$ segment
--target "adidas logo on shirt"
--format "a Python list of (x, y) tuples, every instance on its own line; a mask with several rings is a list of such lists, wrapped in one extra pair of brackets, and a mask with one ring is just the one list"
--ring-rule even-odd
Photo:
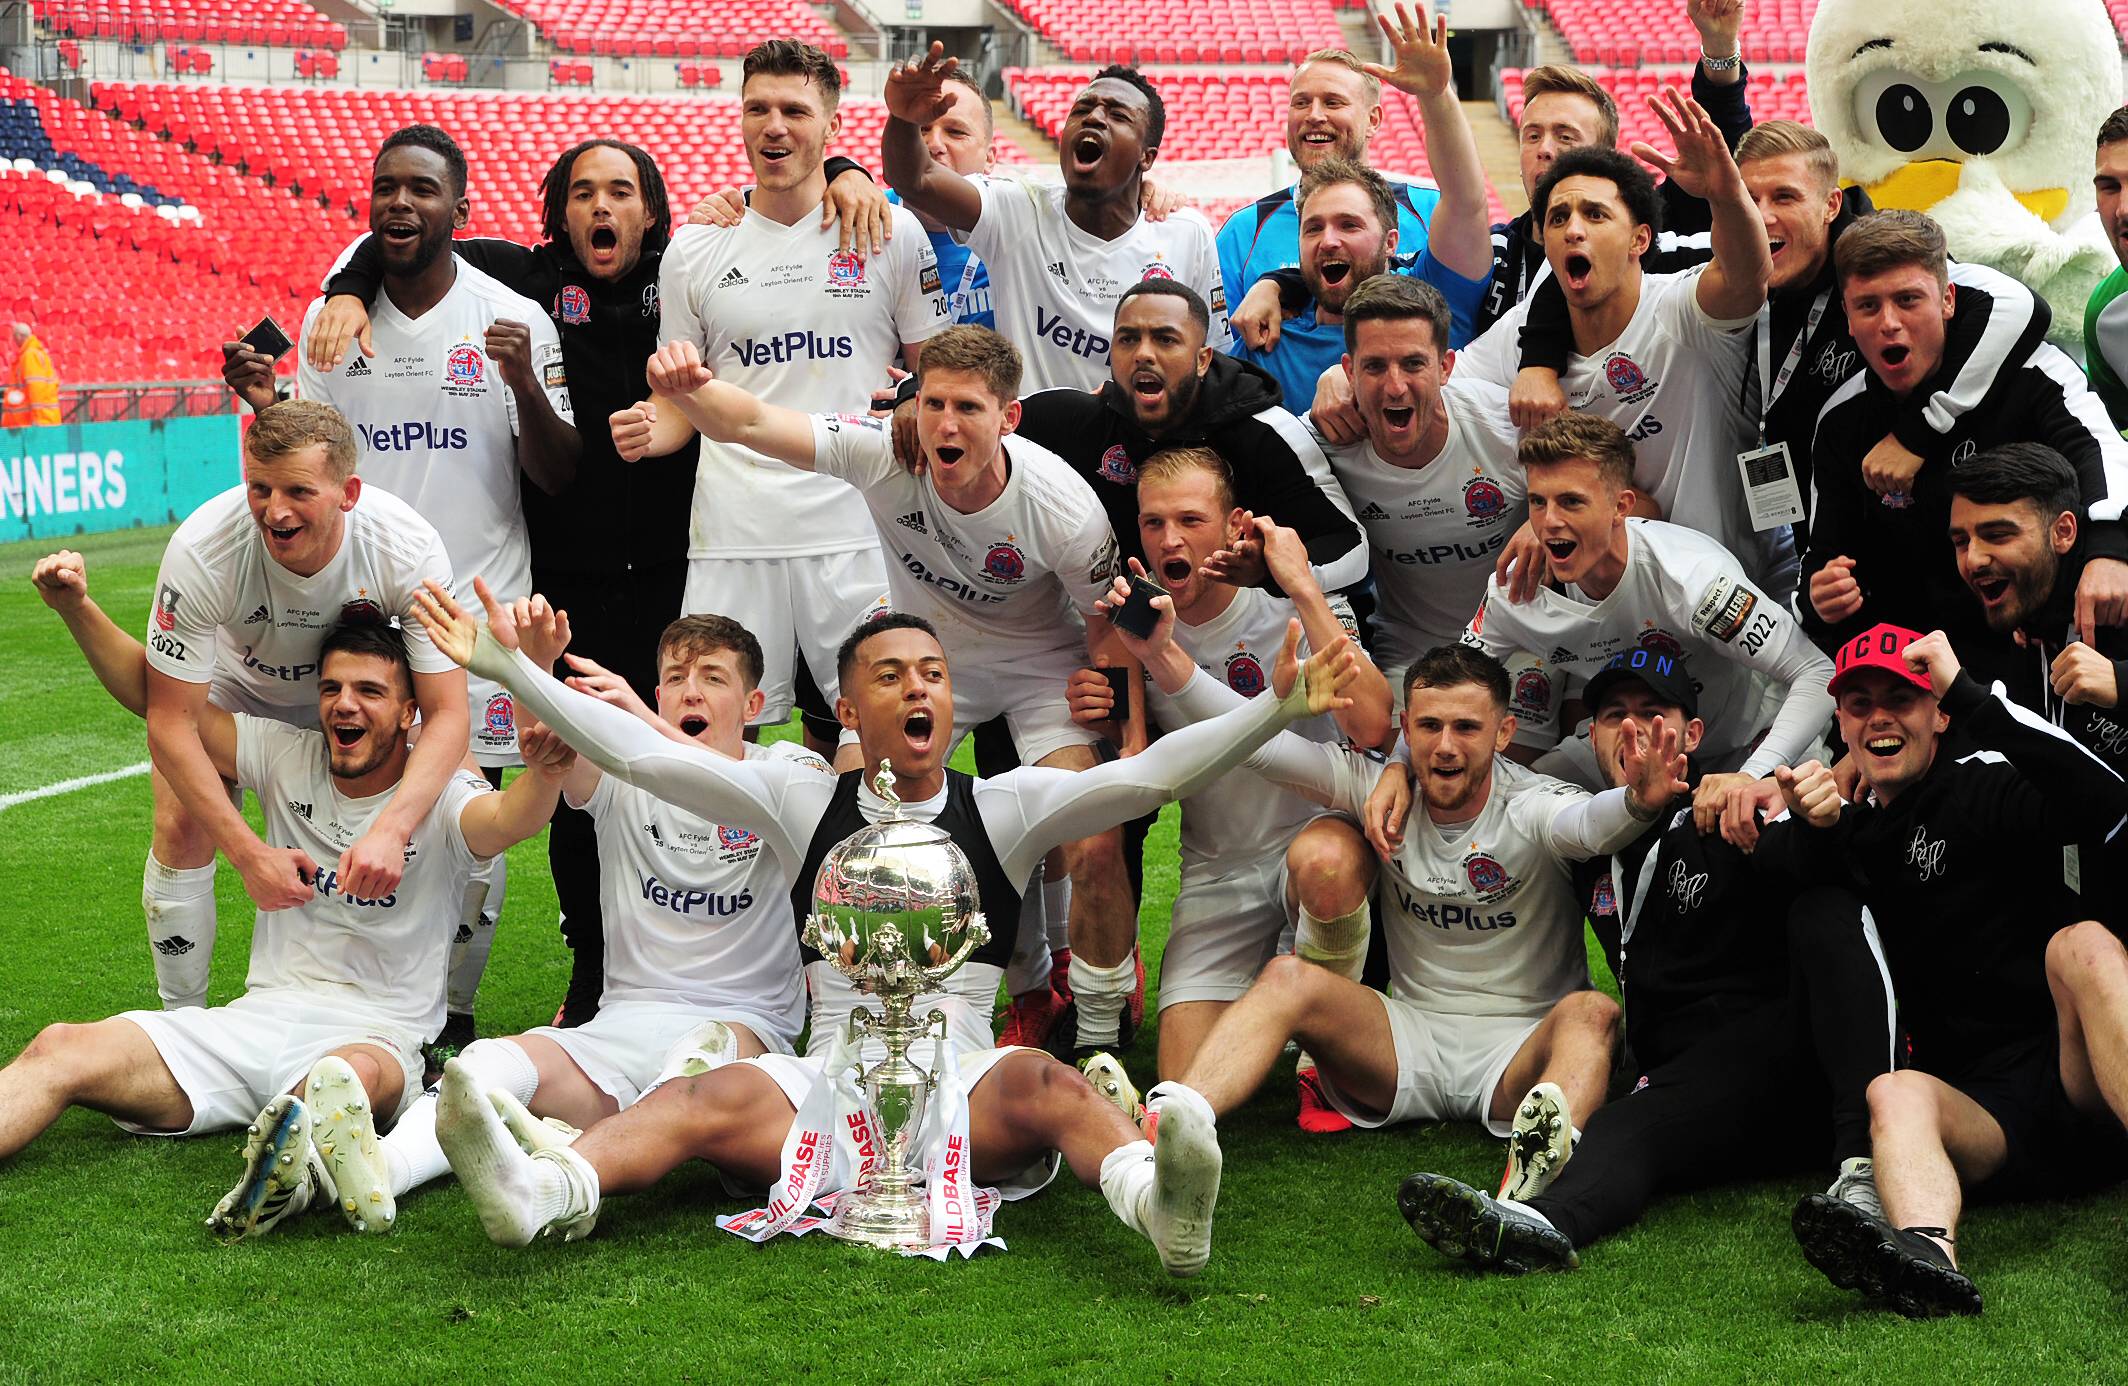
[(910, 529), (920, 535), (927, 534), (923, 514), (920, 510), (898, 517), (896, 522), (900, 525)]
[(1064, 261), (1050, 262), (1047, 270), (1061, 282), (1069, 282)]
[(348, 377), (365, 377), (373, 373), (367, 363), (366, 358), (358, 353), (350, 361), (344, 374)]
[(1554, 649), (1549, 656), (1550, 662), (1556, 665), (1567, 665), (1575, 662), (1577, 657), (1574, 652), (1562, 646)]
[(1369, 502), (1361, 512), (1361, 519), (1380, 519), (1388, 517), (1388, 512), (1377, 503)]
[(738, 267), (732, 266), (717, 283), (716, 288), (731, 288), (745, 285), (749, 283), (748, 279)]
[(266, 605), (262, 604), (246, 618), (244, 624), (254, 624), (268, 621), (270, 613)]

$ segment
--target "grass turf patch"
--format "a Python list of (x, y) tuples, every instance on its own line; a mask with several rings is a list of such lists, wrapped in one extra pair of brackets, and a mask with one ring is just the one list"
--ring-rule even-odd
[[(1393, 1208), (1397, 1180), (1422, 1168), (1489, 1185), (1501, 1167), (1500, 1145), (1469, 1128), (1429, 1126), (1311, 1138), (1293, 1128), (1291, 1070), (1283, 1065), (1256, 1102), (1221, 1123), (1226, 1165), (1212, 1264), (1194, 1281), (1167, 1279), (1148, 1247), (1070, 1177), (998, 1218), (1009, 1253), (945, 1265), (883, 1256), (818, 1236), (755, 1247), (715, 1230), (712, 1215), (741, 1208), (706, 1167), (683, 1169), (649, 1194), (610, 1201), (590, 1241), (507, 1251), (486, 1243), (469, 1203), (447, 1179), (408, 1196), (393, 1236), (359, 1239), (328, 1213), (292, 1222), (259, 1243), (218, 1246), (200, 1222), (238, 1173), (236, 1132), (190, 1140), (135, 1139), (93, 1113), (72, 1111), (0, 1172), (0, 1381), (208, 1379), (260, 1372), (376, 1381), (811, 1378), (840, 1381), (964, 1379), (1620, 1379), (2118, 1379), (2123, 1374), (2128, 1197), (2119, 1192), (1977, 1212), (1959, 1243), (1989, 1302), (1981, 1319), (1913, 1325), (1833, 1289), (1804, 1263), (1788, 1232), (1788, 1208), (1829, 1170), (1664, 1199), (1639, 1226), (1585, 1250), (1580, 1272), (1515, 1280), (1474, 1276), (1416, 1242)], [(146, 781), (137, 777), (0, 810), (0, 1054), (13, 1055), (46, 1023), (87, 1021), (156, 1002), (138, 897), (151, 816)], [(126, 766), (147, 758), (142, 725), (109, 701), (25, 578), (44, 545), (0, 546), (0, 794)], [(480, 999), (482, 1033), (508, 1034), (549, 1020), (568, 980), (542, 840), (511, 853), (509, 903)], [(83, 539), (93, 594), (126, 629), (143, 629), (165, 529)], [(212, 999), (226, 1001), (241, 989), (252, 911), (233, 872), (223, 868)], [(1154, 976), (1175, 885), (1173, 809), (1149, 842), (1144, 935)], [(1740, 1092), (1695, 1134), (1711, 1170), (1754, 1139), (1751, 1093)], [(1148, 1030), (1125, 1059), (1149, 1081), (1157, 1035)], [(2062, 1194), (2078, 1193), (2077, 1152), (2062, 1151)]]

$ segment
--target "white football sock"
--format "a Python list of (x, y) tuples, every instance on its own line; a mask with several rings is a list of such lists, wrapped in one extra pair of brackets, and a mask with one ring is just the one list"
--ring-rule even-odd
[(507, 891), (506, 858), (500, 852), (474, 870), (465, 898), (448, 963), (447, 1009), (453, 1015), (472, 1015), (479, 985), (488, 962)]
[(142, 898), (158, 991), (165, 1009), (205, 1006), (217, 927), (213, 863), (190, 869), (173, 869), (160, 862), (150, 850), (145, 863)]
[(1078, 953), (1074, 953), (1069, 968), (1069, 978), (1077, 1008), (1077, 1046), (1082, 1047), (1101, 1047), (1113, 1045), (1118, 1042), (1120, 1017), (1134, 987), (1136, 970), (1134, 957), (1127, 956), (1119, 963), (1106, 967), (1093, 964)]
[(1045, 879), (1041, 885), (1040, 893), (1049, 949), (1053, 953), (1069, 949), (1069, 910), (1072, 884), (1067, 874), (1052, 881)]
[[(1369, 905), (1364, 899), (1355, 910), (1336, 918), (1322, 919), (1312, 915), (1304, 906), (1300, 908), (1294, 934), (1294, 954), (1300, 958), (1353, 981), (1359, 981), (1364, 968), (1370, 932)], [(1297, 1072), (1316, 1068), (1314, 1058), (1304, 1051), (1298, 1057)]]
[[(437, 1096), (433, 1089), (422, 1094), (397, 1121), (389, 1133), (379, 1138), (394, 1199), (421, 1185), (450, 1172), (449, 1163), (435, 1135)], [(511, 1040), (483, 1039), (467, 1047), (458, 1058), (472, 1070), (479, 1092), (502, 1087), (526, 1103), (537, 1089), (537, 1071), (529, 1056)]]
[(1145, 1218), (1155, 1186), (1155, 1152), (1151, 1141), (1139, 1139), (1111, 1151), (1102, 1161), (1099, 1182), (1104, 1196), (1120, 1221), (1142, 1235), (1150, 1236)]
[(599, 1204), (599, 1185), (596, 1170), (574, 1149), (566, 1146), (537, 1152), (531, 1158), (536, 1170), (534, 1215), (542, 1227), (552, 1227), (559, 1223), (587, 1218), (596, 1214)]

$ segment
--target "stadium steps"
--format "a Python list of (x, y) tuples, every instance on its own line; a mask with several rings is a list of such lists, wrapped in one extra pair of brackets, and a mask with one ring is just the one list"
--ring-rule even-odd
[(1506, 121), (1497, 103), (1489, 100), (1464, 100), (1462, 104), (1477, 146), (1482, 165), (1506, 216), (1511, 218), (1526, 210), (1528, 205), (1521, 182), (1518, 140), (1515, 127)]
[(990, 103), (993, 113), (993, 134), (1008, 140), (1025, 152), (1030, 162), (1044, 168), (1054, 167), (1058, 156), (1058, 146), (1036, 126), (1014, 113), (1007, 101), (995, 100)]

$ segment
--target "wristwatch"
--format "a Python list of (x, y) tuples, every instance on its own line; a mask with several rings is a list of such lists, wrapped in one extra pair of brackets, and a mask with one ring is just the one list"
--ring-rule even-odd
[(1740, 45), (1737, 51), (1726, 57), (1716, 57), (1702, 50), (1701, 62), (1709, 73), (1727, 72), (1740, 66), (1742, 60)]

